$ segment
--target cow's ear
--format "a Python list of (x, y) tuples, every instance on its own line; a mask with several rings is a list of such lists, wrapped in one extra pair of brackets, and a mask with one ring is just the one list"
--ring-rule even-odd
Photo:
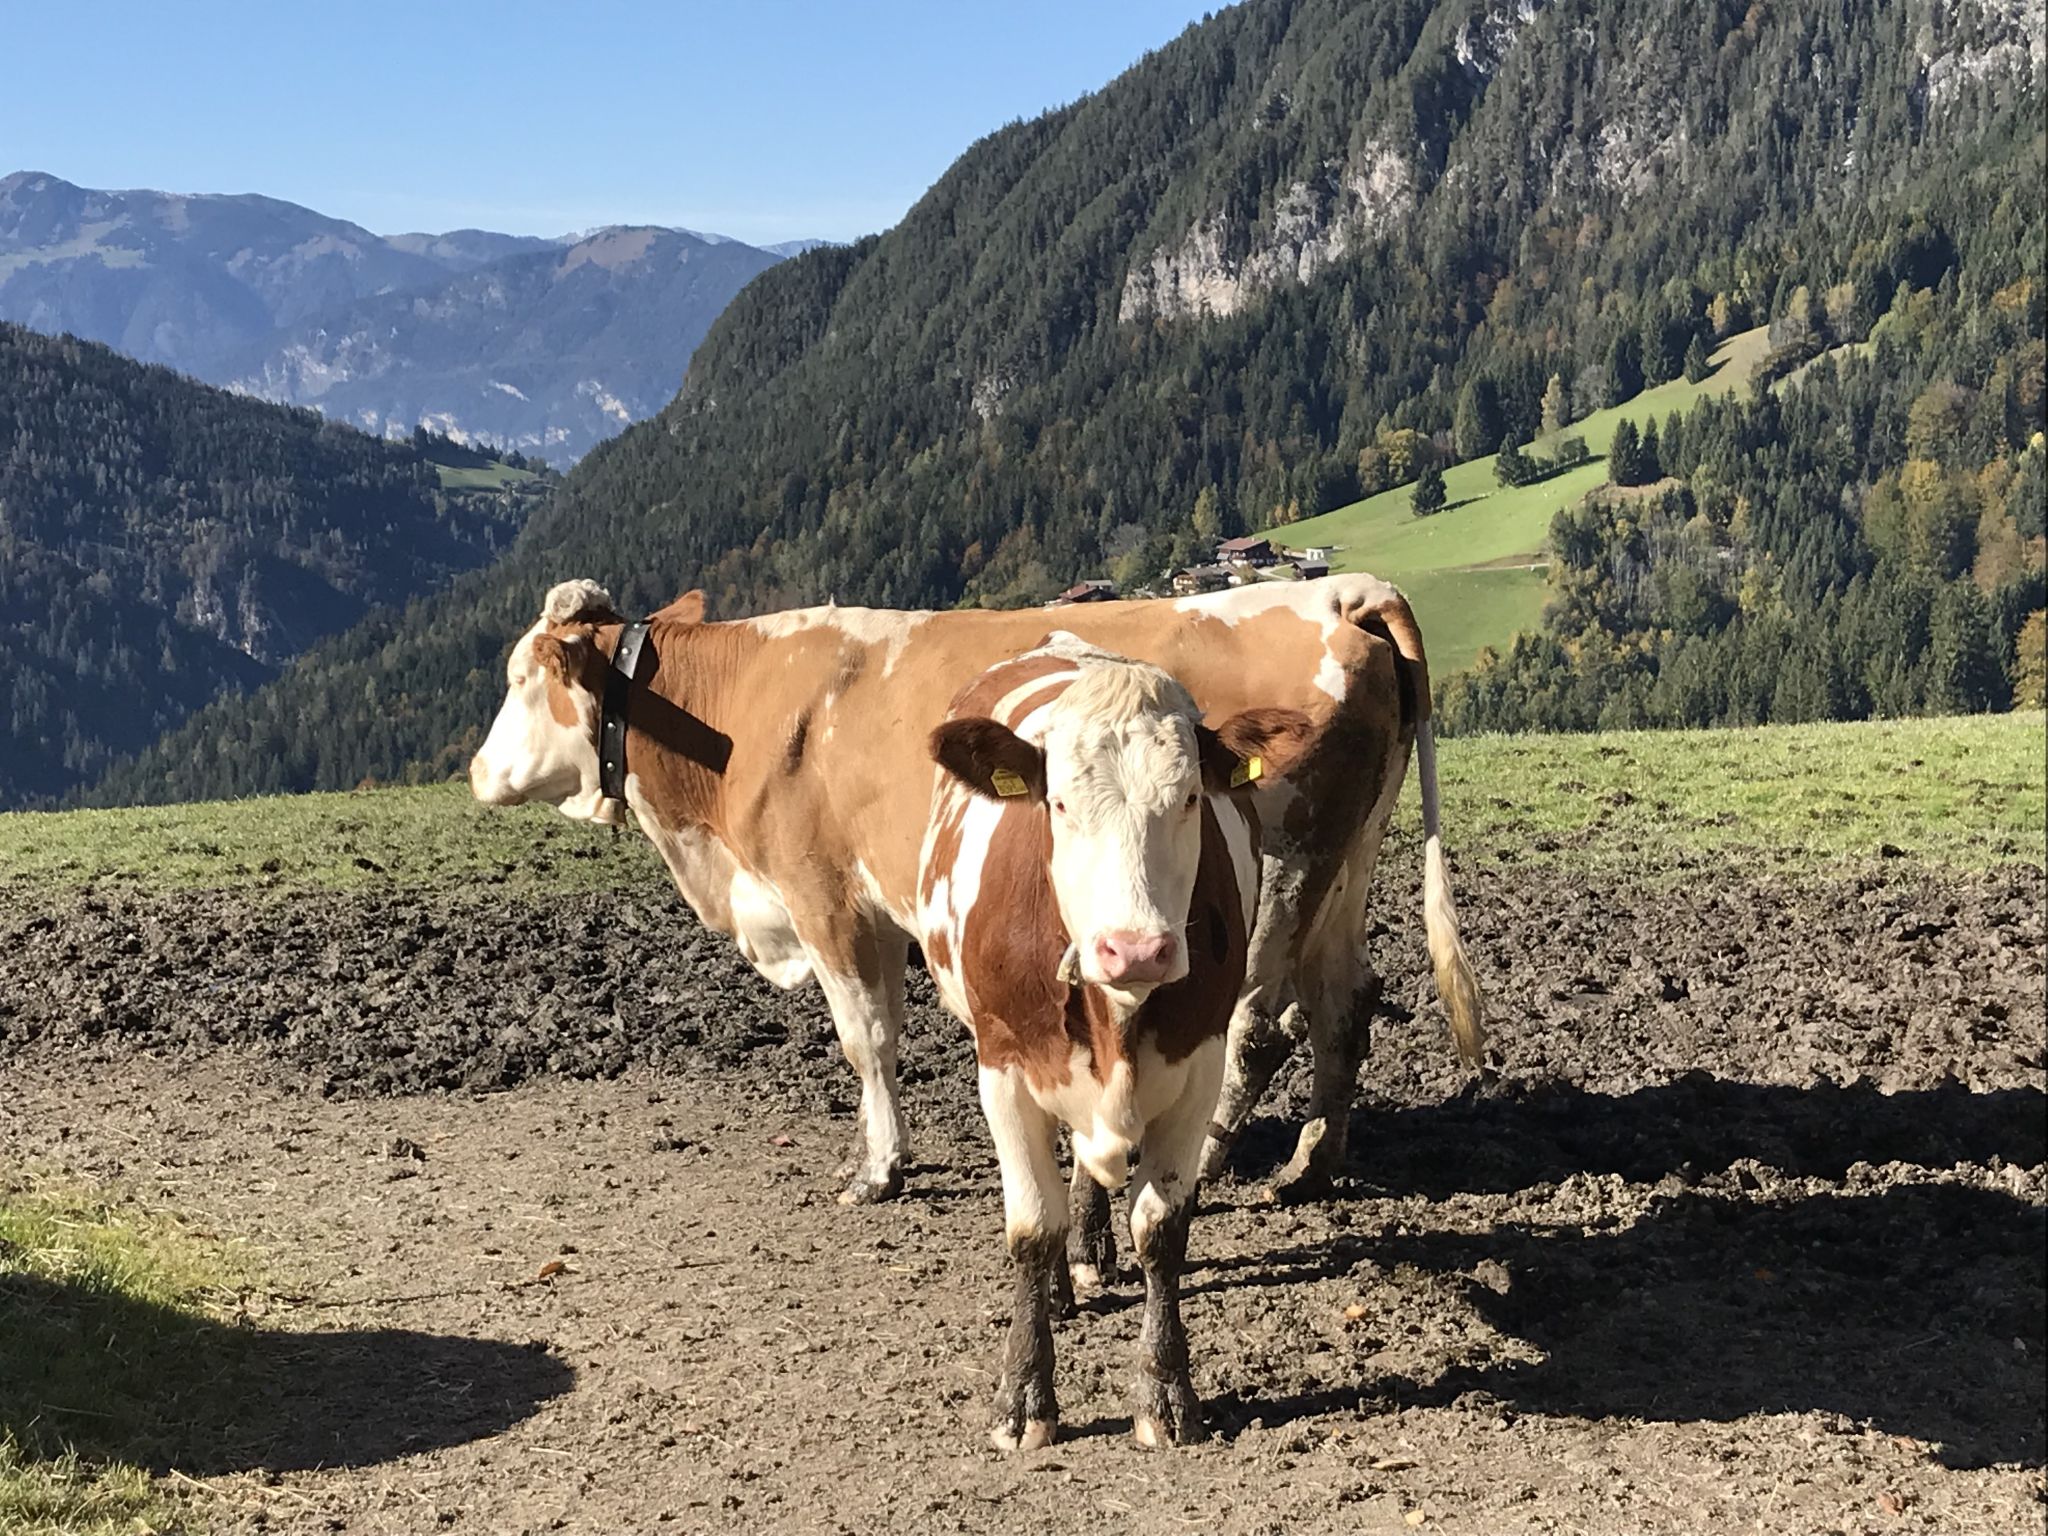
[(693, 589), (681, 594), (653, 614), (654, 618), (682, 624), (697, 624), (703, 622), (706, 605), (705, 595), (701, 589)]
[(931, 733), (930, 754), (940, 767), (977, 794), (990, 799), (1042, 802), (1045, 796), (1045, 767), (1043, 753), (995, 720), (980, 716), (946, 720)]
[(1289, 773), (1306, 753), (1314, 738), (1314, 725), (1302, 711), (1282, 708), (1254, 708), (1229, 716), (1214, 729), (1196, 726), (1204, 788), (1212, 793), (1248, 792)]
[(536, 663), (564, 685), (574, 683), (588, 658), (591, 643), (585, 636), (578, 634), (559, 635), (545, 632), (533, 636), (531, 653)]
[(535, 664), (543, 670), (558, 679), (566, 679), (569, 669), (569, 661), (563, 640), (555, 635), (543, 632), (534, 636), (530, 643), (530, 653)]

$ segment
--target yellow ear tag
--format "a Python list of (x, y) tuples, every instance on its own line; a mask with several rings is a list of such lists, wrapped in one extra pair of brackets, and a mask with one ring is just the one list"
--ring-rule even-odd
[(991, 782), (1000, 797), (1011, 798), (1027, 795), (1029, 787), (1024, 778), (1008, 768), (995, 768), (991, 774)]
[(1230, 779), (1230, 785), (1234, 788), (1259, 779), (1263, 773), (1263, 761), (1259, 756), (1252, 756), (1243, 760), (1233, 769)]

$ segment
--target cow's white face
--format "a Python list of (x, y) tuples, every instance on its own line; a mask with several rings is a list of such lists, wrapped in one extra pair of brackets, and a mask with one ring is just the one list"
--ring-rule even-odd
[(1051, 828), (1050, 880), (1062, 920), (1077, 949), (1078, 972), (1084, 982), (1134, 994), (1184, 978), (1188, 969), (1184, 932), (1201, 852), (1201, 782), (1193, 719), (1178, 712), (1142, 712), (1117, 720), (1057, 710), (1043, 746), (1045, 793)]
[(593, 675), (604, 663), (586, 633), (554, 633), (544, 618), (516, 642), (507, 663), (507, 692), (484, 743), (471, 761), (469, 775), (474, 796), (486, 805), (505, 806), (531, 802), (549, 803), (576, 820), (617, 822), (618, 805), (601, 792), (597, 745), (599, 706)]
[(1048, 812), (1051, 837), (1050, 882), (1080, 980), (1134, 1001), (1188, 974), (1185, 930), (1201, 857), (1202, 799), (1205, 793), (1243, 791), (1268, 770), (1263, 759), (1256, 774), (1242, 772), (1250, 754), (1268, 753), (1273, 774), (1284, 773), (1308, 738), (1310, 722), (1296, 711), (1260, 710), (1232, 717), (1219, 733), (1207, 730), (1192, 699), (1177, 681), (1156, 667), (1119, 661), (1089, 666), (1048, 709), (1041, 744), (1033, 746), (993, 719), (966, 718), (947, 721), (932, 736), (933, 755), (945, 770), (984, 797), (1041, 802)]

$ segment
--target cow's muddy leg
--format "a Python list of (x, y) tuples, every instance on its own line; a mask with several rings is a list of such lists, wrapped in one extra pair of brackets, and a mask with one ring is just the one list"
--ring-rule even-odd
[(1308, 1115), (1300, 1131), (1294, 1156), (1274, 1178), (1274, 1193), (1282, 1199), (1309, 1199), (1326, 1192), (1347, 1166), (1350, 1113), (1355, 1099), (1358, 1070), (1369, 1052), (1372, 1021), (1382, 995), (1382, 982), (1377, 974), (1367, 970), (1362, 983), (1340, 1006), (1317, 1009), (1309, 1015), (1309, 1037), (1313, 1054), (1312, 1087)]
[(1195, 1209), (1202, 1147), (1209, 1111), (1222, 1080), (1225, 1045), (1220, 1038), (1201, 1046), (1191, 1059), (1187, 1088), (1178, 1102), (1146, 1127), (1130, 1213), (1134, 1248), (1145, 1275), (1146, 1299), (1133, 1404), (1133, 1435), (1143, 1447), (1192, 1443), (1202, 1432), (1200, 1405), (1193, 1389), (1179, 1299), (1190, 1225)]
[(1211, 1180), (1221, 1175), (1245, 1123), (1300, 1039), (1299, 1009), (1292, 1007), (1277, 1015), (1269, 993), (1263, 991), (1241, 998), (1231, 1020), (1223, 1083), (1201, 1156), (1200, 1177)]
[(838, 1197), (843, 1204), (864, 1204), (892, 1198), (902, 1190), (906, 1139), (898, 1095), (897, 1072), (898, 1047), (905, 1008), (905, 967), (908, 938), (893, 929), (871, 929), (858, 937), (852, 972), (819, 963), (816, 968), (844, 1054), (861, 1080), (861, 1155), (839, 1171), (849, 1181)]
[(1116, 1244), (1112, 1226), (1109, 1194), (1077, 1160), (1073, 1168), (1069, 1192), (1070, 1230), (1067, 1255), (1071, 1286), (1069, 1300), (1094, 1293), (1117, 1278)]
[(982, 1105), (996, 1145), (1004, 1191), (1006, 1241), (1014, 1266), (1013, 1315), (1003, 1354), (989, 1439), (998, 1450), (1033, 1450), (1051, 1443), (1058, 1428), (1051, 1312), (1056, 1277), (1063, 1262), (1067, 1214), (1057, 1161), (1054, 1120), (1031, 1098), (1021, 1070), (982, 1068), (979, 1075)]

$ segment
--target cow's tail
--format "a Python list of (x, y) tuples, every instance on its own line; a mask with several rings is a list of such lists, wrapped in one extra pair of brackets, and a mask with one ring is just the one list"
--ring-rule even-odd
[(1459, 1056), (1476, 1067), (1483, 1062), (1485, 1039), (1480, 992), (1460, 937), (1440, 831), (1440, 803), (1426, 659), (1418, 626), (1405, 599), (1394, 589), (1382, 583), (1361, 623), (1388, 638), (1396, 653), (1403, 712), (1414, 724), (1425, 837), (1424, 896), (1423, 904), (1426, 940), (1439, 994), (1447, 1014)]
[(1474, 1067), (1483, 1062), (1485, 1039), (1480, 993), (1458, 930), (1440, 831), (1440, 807), (1432, 725), (1426, 717), (1418, 721), (1416, 743), (1425, 836), (1425, 856), (1423, 909), (1427, 944), (1440, 997), (1447, 1012), (1458, 1053)]

